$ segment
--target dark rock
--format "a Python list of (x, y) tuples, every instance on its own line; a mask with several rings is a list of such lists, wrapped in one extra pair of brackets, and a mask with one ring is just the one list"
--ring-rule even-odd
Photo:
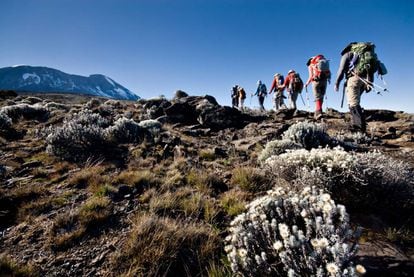
[[(165, 113), (168, 117), (168, 121), (171, 123), (178, 123), (195, 124), (197, 119), (197, 115), (194, 107), (192, 107), (189, 103), (185, 102), (176, 102), (164, 110)], [(188, 99), (186, 98), (181, 98), (184, 99)]]
[(13, 98), (18, 96), (16, 92), (12, 90), (0, 90), (0, 99)]
[(117, 191), (118, 197), (122, 198), (126, 196), (127, 195), (132, 193), (132, 190), (130, 186), (123, 184), (118, 187), (118, 193)]
[(189, 96), (187, 93), (181, 90), (177, 90), (175, 93), (175, 94), (174, 98), (177, 99), (187, 97)]
[(385, 122), (394, 121), (398, 119), (395, 117), (396, 113), (395, 111), (385, 110), (364, 110), (365, 118), (366, 116), (366, 121), (383, 121)]

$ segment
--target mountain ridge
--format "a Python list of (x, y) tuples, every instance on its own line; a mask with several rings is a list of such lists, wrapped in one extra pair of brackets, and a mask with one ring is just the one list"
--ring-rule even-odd
[(121, 100), (136, 100), (141, 98), (128, 89), (118, 83), (108, 76), (101, 74), (92, 74), (87, 77), (74, 74), (69, 74), (54, 68), (39, 66), (21, 65), (17, 66), (0, 68), (0, 89), (7, 90), (12, 90), (26, 92), (41, 92), (46, 93), (50, 92), (77, 93), (95, 96), (99, 96)]

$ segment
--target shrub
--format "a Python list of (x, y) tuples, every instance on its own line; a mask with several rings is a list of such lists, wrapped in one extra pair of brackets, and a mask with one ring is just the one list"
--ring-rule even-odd
[(61, 103), (51, 102), (49, 102), (47, 103), (43, 106), (49, 110), (62, 110), (69, 111), (70, 108), (66, 105)]
[(12, 121), (10, 117), (5, 113), (4, 112), (0, 112), (0, 130), (7, 130), (11, 128), (12, 126)]
[(220, 245), (217, 232), (205, 224), (194, 223), (166, 218), (161, 218), (157, 216), (139, 215), (135, 220), (132, 231), (124, 246), (119, 251), (114, 262), (114, 267), (117, 272), (126, 276), (199, 276), (201, 271), (205, 271), (209, 263), (215, 256), (216, 251), (219, 249)]
[(272, 173), (276, 175), (277, 177), (286, 179), (291, 181), (299, 177), (301, 173), (306, 170), (311, 171), (320, 170), (327, 176), (333, 177), (338, 176), (344, 177), (353, 175), (354, 158), (353, 155), (346, 152), (341, 148), (338, 147), (333, 149), (326, 148), (322, 149), (312, 149), (309, 151), (304, 149), (292, 150), (278, 156), (273, 156), (266, 160), (266, 164)]
[(268, 142), (265, 147), (262, 151), (258, 158), (259, 162), (263, 162), (268, 158), (274, 155), (279, 155), (286, 152), (288, 150), (295, 149), (299, 149), (303, 147), (301, 145), (297, 143), (287, 139), (282, 139), (284, 140), (276, 140)]
[(99, 107), (101, 105), (101, 101), (95, 98), (92, 98), (92, 99), (88, 101), (85, 105), (85, 108), (90, 109)]
[(65, 120), (63, 125), (59, 127), (49, 129), (46, 139), (47, 145), (47, 152), (66, 160), (75, 161), (83, 161), (91, 157), (101, 157), (105, 155), (112, 145), (106, 140), (103, 127), (108, 124), (107, 120), (98, 115), (87, 112), (82, 112), (73, 116), (69, 120)]
[(33, 105), (25, 104), (19, 104), (8, 106), (3, 107), (0, 109), (0, 113), (4, 113), (14, 121), (15, 121), (21, 117), (23, 117), (26, 119), (35, 119), (43, 121), (48, 119), (50, 113), (49, 113), (48, 109), (42, 106), (42, 105), (38, 103)]
[(154, 137), (158, 137), (160, 133), (162, 128), (162, 124), (157, 120), (154, 120), (150, 119), (148, 120), (144, 120), (140, 122), (139, 121), (139, 126), (146, 130)]
[(279, 188), (269, 191), (267, 195), (253, 201), (247, 206), (248, 211), (236, 217), (231, 223), (230, 234), (226, 239), (225, 251), (230, 262), (233, 272), (248, 276), (356, 276), (355, 270), (350, 259), (355, 255), (357, 248), (354, 241), (357, 236), (349, 227), (349, 218), (344, 206), (335, 204), (328, 194), (314, 188), (306, 187), (302, 192), (298, 193), (292, 191), (287, 192)]
[(325, 146), (330, 143), (330, 138), (321, 124), (310, 123), (306, 121), (304, 122), (299, 122), (290, 126), (288, 130), (283, 133), (282, 138), (298, 143), (306, 149), (310, 150), (312, 148), (317, 148), (320, 146)]
[[(352, 211), (370, 210), (387, 214), (400, 213), (404, 214), (414, 207), (414, 170), (403, 162), (394, 159), (378, 152), (360, 153), (346, 152), (340, 148), (331, 149), (293, 150), (278, 156), (274, 156), (266, 160), (266, 167), (276, 180), (283, 179), (287, 180), (300, 188), (305, 186), (314, 185), (328, 190), (336, 201), (343, 203)], [(400, 203), (396, 207), (395, 203)]]
[(113, 126), (111, 126), (104, 131), (109, 140), (120, 143), (129, 143), (138, 142), (142, 141), (144, 136), (144, 132), (139, 124), (137, 124), (134, 120), (123, 117), (119, 119), (115, 122)]

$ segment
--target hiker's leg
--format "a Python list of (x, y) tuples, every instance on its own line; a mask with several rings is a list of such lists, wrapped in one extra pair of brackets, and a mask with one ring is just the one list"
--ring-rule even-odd
[(294, 111), (295, 110), (297, 109), (296, 103), (298, 96), (298, 92), (292, 92), (291, 97), (292, 104), (291, 107)]
[(346, 93), (348, 104), (350, 111), (352, 120), (352, 124), (354, 128), (360, 129), (361, 131), (365, 131), (366, 126), (364, 114), (362, 109), (360, 105), (360, 99), (364, 84), (359, 78), (355, 76), (351, 76), (347, 82)]

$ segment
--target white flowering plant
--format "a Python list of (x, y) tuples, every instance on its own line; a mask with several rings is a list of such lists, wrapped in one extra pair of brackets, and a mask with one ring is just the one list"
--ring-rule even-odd
[[(329, 191), (335, 200), (345, 204), (351, 210), (367, 210), (390, 214), (394, 212), (404, 214), (414, 207), (414, 170), (405, 163), (378, 152), (358, 153), (345, 151), (339, 147), (334, 148), (314, 149), (308, 151), (304, 149), (296, 150), (290, 150), (286, 153), (268, 158), (265, 162), (265, 169), (277, 179), (283, 179), (299, 189), (305, 186), (314, 185)], [(395, 203), (400, 203), (396, 208)]]
[(233, 272), (245, 276), (356, 276), (356, 270), (351, 261), (357, 250), (356, 240), (359, 235), (359, 231), (354, 232), (349, 225), (349, 217), (344, 206), (335, 204), (328, 193), (313, 187), (305, 187), (301, 192), (287, 191), (279, 187), (269, 191), (266, 196), (257, 199), (247, 205), (248, 211), (239, 215), (231, 222), (230, 233), (226, 238), (225, 250)]
[(299, 122), (292, 125), (282, 134), (282, 139), (290, 140), (297, 143), (301, 145), (306, 149), (317, 148), (320, 146), (325, 146), (329, 144), (331, 140), (329, 136), (326, 132), (324, 126), (321, 124), (312, 123), (307, 121), (302, 121), (304, 122)]
[(142, 141), (144, 135), (144, 131), (142, 127), (137, 123), (134, 120), (123, 117), (115, 121), (114, 125), (109, 127), (105, 130), (105, 134), (108, 139), (114, 142), (121, 143), (127, 143), (138, 142)]
[(270, 157), (275, 155), (279, 155), (286, 152), (287, 150), (296, 149), (301, 149), (302, 145), (287, 139), (282, 139), (284, 140), (275, 140), (271, 141), (266, 144), (264, 149), (263, 149), (258, 158), (259, 162), (263, 162), (266, 160)]
[(12, 121), (10, 117), (5, 113), (4, 112), (0, 112), (0, 130), (7, 130), (11, 128), (12, 126)]
[(0, 109), (0, 113), (4, 113), (5, 114), (14, 121), (19, 119), (19, 118), (23, 117), (26, 119), (30, 119), (43, 120), (41, 121), (47, 120), (50, 114), (48, 109), (43, 106), (42, 104), (38, 103), (37, 103), (33, 105), (21, 103), (17, 104), (8, 106), (5, 106)]
[(319, 170), (325, 174), (325, 175), (333, 178), (337, 176), (341, 176), (341, 178), (352, 178), (354, 170), (355, 162), (353, 155), (345, 151), (339, 147), (332, 149), (326, 148), (306, 150), (307, 149), (290, 150), (277, 156), (272, 156), (265, 161), (265, 166), (274, 174), (278, 177), (290, 180), (293, 180), (299, 177), (303, 171), (315, 171)]
[(91, 156), (95, 157), (100, 156), (111, 146), (105, 137), (104, 128), (110, 123), (98, 114), (94, 114), (87, 111), (83, 111), (79, 113), (72, 115), (64, 121), (63, 125), (59, 127), (47, 129), (48, 134), (46, 138), (47, 145), (47, 152), (66, 160), (80, 161), (85, 160)]

